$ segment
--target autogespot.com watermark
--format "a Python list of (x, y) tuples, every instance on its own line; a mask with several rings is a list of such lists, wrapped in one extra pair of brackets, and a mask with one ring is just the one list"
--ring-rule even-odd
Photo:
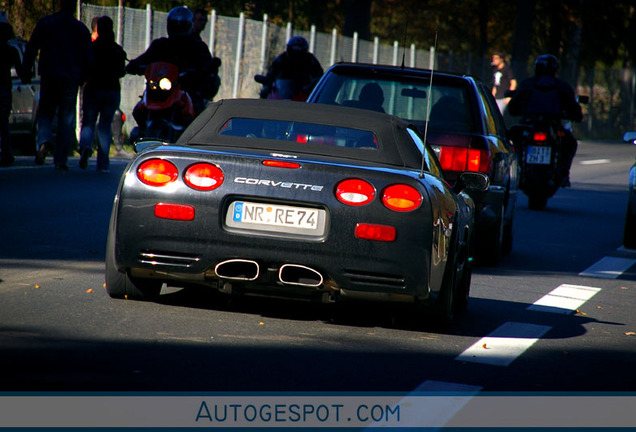
[(548, 428), (552, 431), (580, 428), (590, 431), (604, 431), (619, 428), (636, 430), (636, 393), (602, 394), (591, 393), (555, 394), (474, 393), (468, 392), (415, 392), (407, 394), (383, 393), (297, 393), (57, 393), (0, 392), (0, 431), (27, 428), (32, 431), (55, 429), (91, 430), (109, 428), (119, 431), (132, 430), (177, 430), (205, 428), (256, 430), (260, 429), (313, 428), (320, 430), (335, 428), (357, 428), (361, 429), (388, 428), (395, 430), (414, 428), (461, 428), (454, 430), (470, 431), (488, 428), (507, 428), (511, 430), (534, 428)]
[(195, 421), (199, 423), (245, 425), (277, 423), (299, 423), (306, 426), (311, 425), (340, 424), (366, 424), (370, 422), (400, 425), (401, 404), (392, 405), (380, 403), (275, 403), (250, 403), (246, 404), (234, 403), (229, 404), (203, 401), (198, 410)]

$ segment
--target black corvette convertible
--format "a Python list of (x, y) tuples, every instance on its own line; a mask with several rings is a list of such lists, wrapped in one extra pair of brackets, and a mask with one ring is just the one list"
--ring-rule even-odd
[(191, 124), (176, 143), (139, 142), (138, 151), (123, 175), (113, 207), (106, 252), (106, 287), (110, 297), (146, 300), (157, 298), (164, 283), (170, 286), (216, 290), (233, 295), (269, 295), (324, 301), (351, 299), (373, 299), (414, 303), (417, 310), (429, 310), (430, 303), (445, 321), (467, 304), (471, 272), (471, 246), (474, 212), (473, 202), (462, 190), (484, 190), (489, 184), (485, 174), (463, 173), (454, 190), (443, 180), (440, 166), (431, 148), (424, 144), (418, 130), (397, 117), (348, 108), (283, 101), (253, 100), (227, 100), (214, 103)]

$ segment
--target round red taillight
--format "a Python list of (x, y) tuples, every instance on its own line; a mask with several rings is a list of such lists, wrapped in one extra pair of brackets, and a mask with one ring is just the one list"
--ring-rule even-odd
[(353, 206), (360, 206), (368, 204), (374, 199), (376, 192), (374, 187), (369, 183), (360, 179), (348, 179), (338, 184), (335, 193), (338, 200), (345, 204)]
[(137, 177), (144, 183), (151, 186), (160, 187), (165, 186), (174, 181), (178, 178), (178, 170), (176, 166), (170, 162), (162, 159), (151, 159), (143, 162), (137, 169)]
[(412, 186), (401, 184), (397, 184), (387, 187), (384, 191), (382, 199), (383, 202), (386, 207), (392, 210), (402, 212), (406, 212), (414, 210), (418, 208), (422, 202), (423, 198), (420, 192)]
[(220, 187), (224, 180), (224, 175), (221, 169), (215, 165), (207, 163), (197, 163), (187, 168), (187, 169), (184, 175), (184, 180), (187, 185), (197, 190), (204, 191), (210, 191)]

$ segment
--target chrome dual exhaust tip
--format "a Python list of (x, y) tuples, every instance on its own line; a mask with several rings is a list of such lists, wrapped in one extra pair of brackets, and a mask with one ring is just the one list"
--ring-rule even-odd
[(286, 285), (293, 285), (309, 287), (320, 287), (323, 283), (323, 276), (318, 271), (306, 266), (295, 264), (284, 264), (279, 268), (278, 277), (281, 282)]
[(218, 263), (215, 267), (214, 271), (217, 276), (222, 279), (246, 281), (252, 281), (257, 279), (260, 273), (260, 268), (258, 263), (252, 260), (240, 259), (231, 259)]

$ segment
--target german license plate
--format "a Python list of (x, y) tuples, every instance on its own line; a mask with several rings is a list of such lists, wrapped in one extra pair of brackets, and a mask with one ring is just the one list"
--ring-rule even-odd
[(324, 235), (326, 211), (321, 209), (242, 201), (236, 201), (231, 204), (226, 217), (226, 224), (230, 226), (265, 231), (292, 233), (314, 235)]
[(550, 164), (551, 156), (551, 147), (537, 146), (527, 146), (526, 161), (529, 164), (539, 164), (546, 165)]

